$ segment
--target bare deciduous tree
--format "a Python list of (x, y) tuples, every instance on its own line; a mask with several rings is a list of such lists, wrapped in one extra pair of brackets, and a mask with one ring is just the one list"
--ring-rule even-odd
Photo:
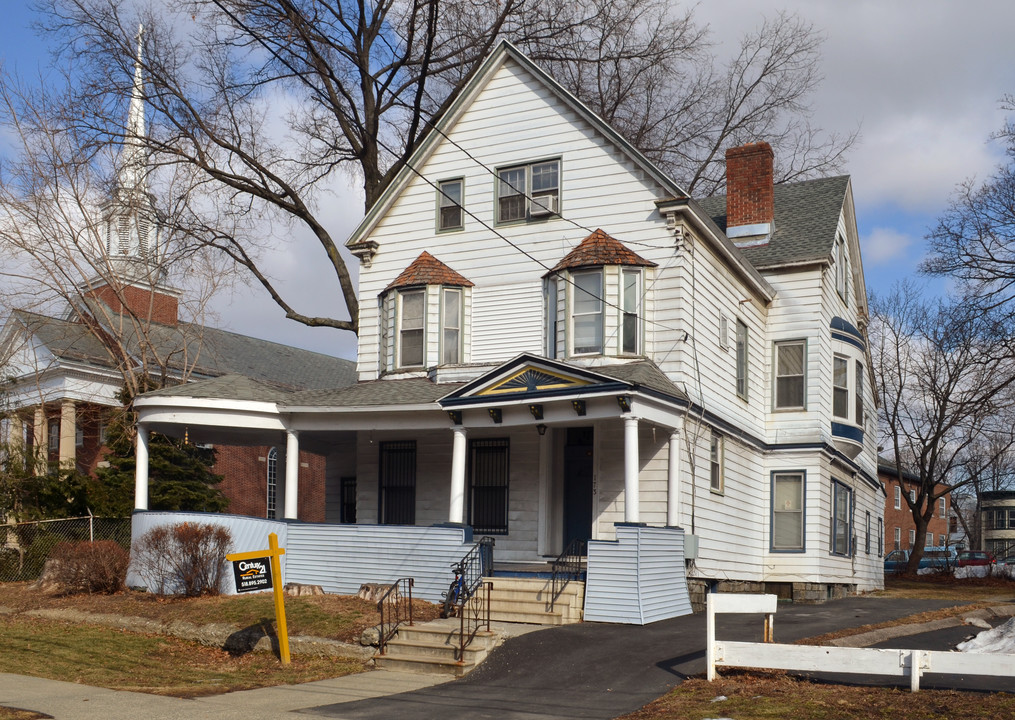
[[(982, 312), (966, 301), (925, 301), (916, 287), (905, 283), (886, 296), (873, 299), (870, 328), (871, 352), (880, 405), (880, 441), (893, 458), (900, 478), (904, 472), (917, 478), (915, 499), (902, 493), (914, 519), (917, 537), (924, 537), (939, 498), (971, 483), (1015, 448), (1015, 430), (1007, 410), (1012, 405), (1015, 380), (1015, 338), (1010, 320), (1000, 313)], [(915, 573), (924, 552), (919, 542), (910, 555), (908, 570)]]
[[(305, 324), (357, 331), (358, 304), (353, 281), (331, 230), (321, 218), (323, 180), (344, 169), (357, 174), (363, 185), (365, 206), (369, 209), (414, 152), (432, 122), (450, 107), (481, 61), (501, 38), (510, 39), (546, 66), (569, 89), (696, 194), (709, 194), (722, 187), (724, 148), (764, 138), (776, 148), (782, 180), (835, 170), (855, 137), (825, 136), (808, 125), (808, 98), (818, 82), (818, 34), (798, 18), (780, 15), (743, 39), (740, 52), (727, 67), (720, 67), (691, 11), (675, 12), (666, 0), (546, 0), (542, 2), (466, 0), (354, 3), (319, 0), (181, 0), (142, 19), (153, 30), (145, 65), (154, 117), (150, 146), (159, 163), (184, 166), (210, 202), (205, 213), (195, 206), (188, 231), (246, 268), (290, 318)], [(44, 25), (59, 37), (63, 54), (76, 70), (66, 106), (91, 143), (118, 142), (118, 129), (109, 123), (110, 92), (131, 64), (132, 38), (139, 16), (124, 0), (47, 0)], [(249, 228), (267, 222), (298, 225), (310, 231), (333, 270), (342, 302), (320, 297), (325, 311), (296, 309), (257, 260), (264, 235)]]

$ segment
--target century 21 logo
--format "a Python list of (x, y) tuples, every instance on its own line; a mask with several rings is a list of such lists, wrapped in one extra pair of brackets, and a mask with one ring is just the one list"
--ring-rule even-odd
[(242, 561), (239, 563), (240, 577), (252, 577), (260, 575), (264, 575), (268, 572), (263, 562), (264, 561), (254, 561), (250, 562), (246, 561)]

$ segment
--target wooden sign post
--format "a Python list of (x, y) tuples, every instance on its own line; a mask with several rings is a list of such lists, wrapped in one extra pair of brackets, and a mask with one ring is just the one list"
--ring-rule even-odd
[[(271, 532), (268, 537), (269, 541), (269, 549), (240, 553), (233, 553), (226, 556), (227, 560), (234, 563), (234, 572), (237, 593), (272, 588), (273, 594), (281, 663), (290, 664), (290, 657), (279, 556), (285, 554), (285, 549), (279, 547), (277, 535)], [(264, 566), (265, 560), (269, 563), (268, 567)]]

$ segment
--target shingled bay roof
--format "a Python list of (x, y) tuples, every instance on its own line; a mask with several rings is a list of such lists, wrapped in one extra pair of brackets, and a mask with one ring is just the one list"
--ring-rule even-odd
[[(786, 184), (777, 184), (774, 188), (774, 209), (773, 232), (769, 242), (763, 245), (740, 247), (742, 254), (759, 270), (773, 269), (783, 266), (826, 261), (830, 258), (841, 213), (849, 184), (849, 176), (838, 176)], [(699, 204), (717, 225), (726, 232), (726, 196), (714, 196), (699, 200)]]
[(425, 251), (423, 251), (396, 279), (385, 288), (382, 294), (393, 289), (426, 285), (443, 285), (461, 287), (470, 287), (475, 286), (472, 282)]
[(618, 265), (656, 267), (656, 263), (645, 259), (630, 250), (618, 240), (609, 235), (601, 229), (596, 229), (550, 270), (547, 274), (566, 269), (610, 265)]

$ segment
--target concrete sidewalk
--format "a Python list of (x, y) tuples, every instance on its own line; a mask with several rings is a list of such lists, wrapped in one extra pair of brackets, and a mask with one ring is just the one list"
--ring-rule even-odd
[[(705, 616), (696, 614), (639, 627), (591, 623), (543, 629), (513, 638), (493, 653), (481, 667), (462, 680), (448, 682), (445, 677), (374, 671), (301, 685), (259, 689), (188, 700), (117, 691), (14, 675), (0, 675), (0, 705), (38, 711), (62, 720), (214, 718), (252, 720), (312, 715), (358, 720), (426, 720), (449, 713), (467, 712), (469, 717), (523, 720), (608, 719), (633, 711), (704, 668)], [(780, 605), (775, 624), (776, 639), (782, 643), (846, 628), (882, 622), (955, 605), (948, 601), (849, 598), (818, 605)], [(757, 616), (722, 616), (717, 633), (721, 639), (761, 640), (762, 625)]]

